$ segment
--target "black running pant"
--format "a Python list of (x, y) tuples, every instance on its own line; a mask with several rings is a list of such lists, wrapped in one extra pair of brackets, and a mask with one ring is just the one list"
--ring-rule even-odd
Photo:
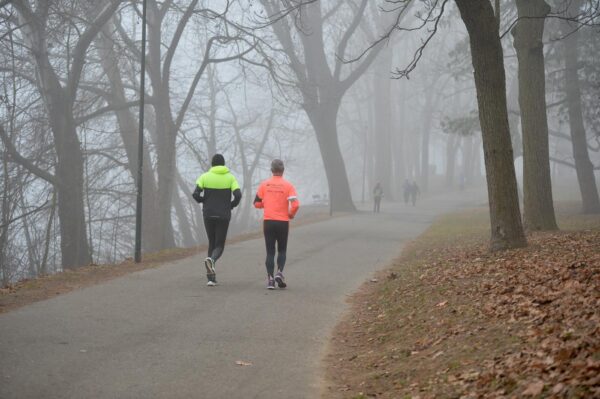
[(274, 276), (275, 258), (275, 248), (277, 243), (277, 261), (278, 271), (283, 271), (286, 260), (286, 255), (289, 226), (289, 222), (285, 221), (265, 220), (263, 227), (267, 254), (266, 257), (266, 265), (268, 276)]
[(215, 261), (219, 259), (223, 253), (229, 224), (229, 220), (227, 219), (204, 217), (204, 223), (209, 243), (208, 250), (208, 256)]

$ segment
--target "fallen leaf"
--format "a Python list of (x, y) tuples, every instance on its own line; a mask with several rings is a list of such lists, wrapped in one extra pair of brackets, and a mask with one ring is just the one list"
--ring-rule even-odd
[(543, 381), (537, 381), (528, 385), (528, 387), (524, 390), (522, 394), (528, 396), (536, 396), (542, 393), (543, 390), (545, 385)]
[(253, 363), (240, 360), (238, 360), (234, 363), (237, 365), (242, 366), (252, 366), (252, 364)]
[(559, 383), (555, 385), (552, 390), (552, 393), (556, 395), (560, 393), (564, 389), (565, 385), (563, 383)]

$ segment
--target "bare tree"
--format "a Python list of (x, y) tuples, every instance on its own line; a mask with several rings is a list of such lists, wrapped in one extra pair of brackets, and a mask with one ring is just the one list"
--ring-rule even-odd
[[(343, 96), (372, 63), (383, 45), (378, 43), (359, 63), (351, 64), (355, 67), (344, 75), (347, 55), (348, 44), (356, 32), (365, 13), (368, 0), (360, 0), (357, 7), (354, 1), (346, 2), (342, 1), (328, 2), (329, 8), (322, 2), (304, 2), (295, 13), (287, 13), (285, 17), (281, 17), (283, 10), (279, 0), (260, 0), (273, 21), (273, 31), (287, 57), (293, 76), (289, 77), (301, 93), (302, 105), (315, 131), (328, 181), (332, 210), (354, 210), (347, 174), (339, 143), (337, 125), (337, 116)], [(328, 29), (326, 24), (335, 14), (349, 9), (352, 14), (350, 22), (335, 38), (335, 49), (327, 49), (324, 38)], [(284, 0), (283, 4), (289, 7), (290, 2)], [(327, 57), (328, 52), (334, 57)]]
[[(148, 0), (148, 56), (147, 67), (150, 81), (155, 119), (155, 145), (157, 153), (157, 212), (156, 216), (160, 229), (153, 233), (157, 236), (159, 248), (169, 248), (175, 246), (174, 232), (171, 216), (176, 179), (176, 146), (178, 134), (183, 124), (199, 83), (209, 64), (214, 64), (242, 59), (255, 49), (256, 43), (244, 31), (240, 31), (227, 20), (227, 11), (219, 12), (201, 7), (198, 0), (193, 0), (186, 5), (166, 46), (163, 28), (168, 21), (167, 16), (170, 10), (175, 6), (172, 1), (162, 2)], [(222, 31), (207, 32), (201, 59), (185, 92), (179, 109), (175, 111), (172, 96), (172, 78), (174, 58), (188, 24), (196, 14), (206, 20), (219, 20), (223, 26)], [(125, 29), (119, 29), (124, 39), (129, 44), (132, 51), (138, 51), (131, 38), (127, 36)], [(229, 33), (232, 28), (235, 32)]]
[[(77, 132), (74, 111), (78, 88), (86, 60), (86, 53), (95, 36), (116, 10), (121, 2), (117, 0), (103, 2), (97, 8), (94, 19), (87, 22), (72, 50), (71, 58), (67, 60), (67, 71), (60, 71), (57, 65), (51, 62), (48, 41), (50, 36), (49, 15), (51, 2), (39, 0), (35, 2), (23, 0), (15, 0), (11, 2), (19, 14), (19, 27), (23, 34), (24, 44), (29, 48), (31, 57), (36, 67), (36, 83), (49, 115), (57, 158), (55, 174), (37, 168), (33, 163), (11, 151), (14, 160), (26, 167), (33, 173), (54, 185), (58, 194), (58, 215), (60, 219), (62, 263), (64, 268), (72, 268), (89, 263), (91, 258), (85, 223), (83, 192), (83, 156)], [(9, 145), (9, 149), (15, 149)]]

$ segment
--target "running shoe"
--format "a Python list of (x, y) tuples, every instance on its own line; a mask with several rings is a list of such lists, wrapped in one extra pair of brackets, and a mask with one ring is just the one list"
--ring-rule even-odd
[(204, 261), (205, 266), (207, 274), (215, 274), (215, 263), (213, 259), (209, 257), (206, 257)]
[(213, 274), (208, 274), (207, 272), (207, 277), (208, 283), (207, 281), (207, 286), (216, 286), (217, 284), (216, 278), (216, 274), (212, 273)]
[(287, 284), (286, 285), (284, 277), (281, 271), (279, 271), (275, 276), (275, 281), (277, 284), (279, 288), (286, 288)]
[(268, 276), (267, 287), (267, 289), (271, 290), (275, 289), (275, 281), (273, 277), (272, 276)]

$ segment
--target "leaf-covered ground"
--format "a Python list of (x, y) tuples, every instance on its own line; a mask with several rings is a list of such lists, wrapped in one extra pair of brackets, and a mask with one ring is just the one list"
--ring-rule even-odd
[(366, 397), (389, 398), (449, 398), (560, 397), (579, 398), (600, 397), (600, 218), (563, 213), (558, 220), (564, 231), (529, 234), (529, 248), (495, 253), (489, 253), (486, 211), (481, 210), (444, 217), (415, 242), (408, 246), (392, 267), (364, 286), (351, 300), (351, 313), (337, 326), (326, 362), (328, 382), (324, 396), (328, 398), (357, 398)]

